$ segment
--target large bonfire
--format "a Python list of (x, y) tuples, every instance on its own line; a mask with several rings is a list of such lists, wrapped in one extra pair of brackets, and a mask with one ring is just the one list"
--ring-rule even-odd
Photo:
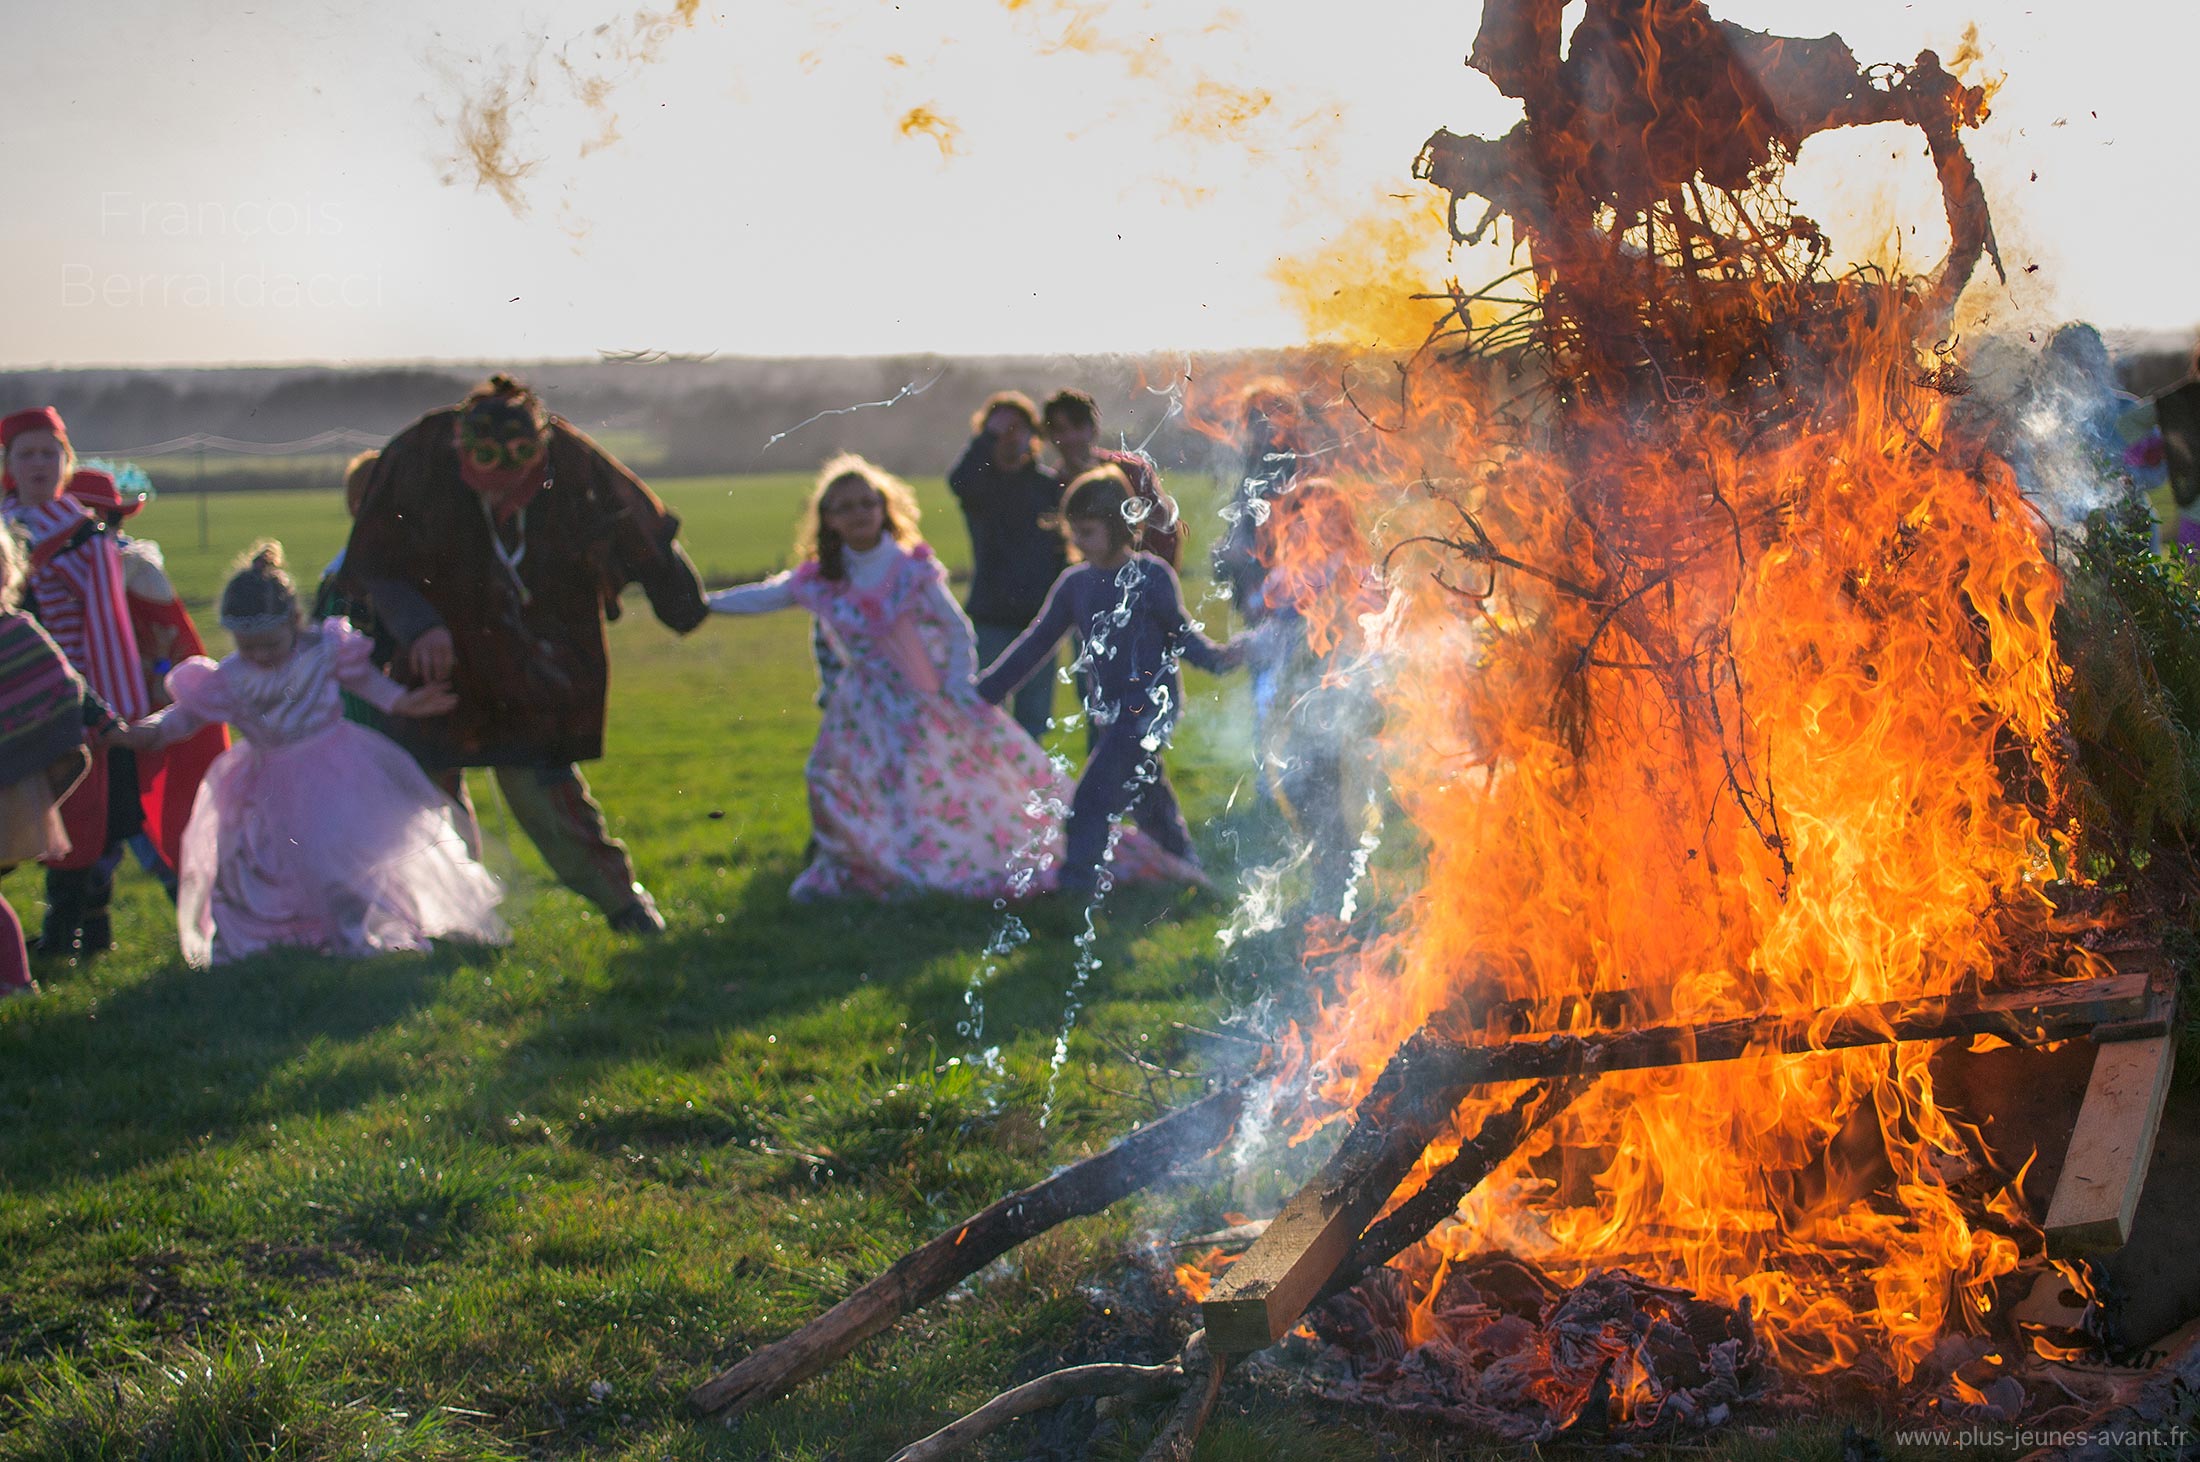
[[(1497, 141), (1435, 134), (1417, 172), (1448, 191), (1461, 238), (1508, 218), (1524, 267), (1499, 290), (1456, 291), (1443, 327), (1333, 475), (1374, 496), (1417, 482), (1426, 515), (1388, 558), (1395, 598), (1383, 631), (1413, 663), (1386, 688), (1388, 772), (1427, 849), (1425, 880), (1381, 939), (1331, 970), (1335, 993), (1303, 1038), (1322, 1115), (1348, 1111), (1424, 1024), (1466, 1039), (1625, 1018), (1685, 1023), (1919, 1000), (2086, 972), (2049, 892), (2070, 854), (2050, 532), (1964, 395), (1947, 346), (1956, 299), (1995, 246), (1983, 196), (1959, 138), (1986, 102), (1926, 52), (1911, 65), (1862, 69), (1840, 39), (1788, 40), (1717, 22), (1694, 0), (1591, 0), (1568, 42), (1561, 0), (1489, 0), (1470, 62), (1525, 105), (1525, 121)], [(1412, 1341), (1441, 1330), (1437, 1289), (1454, 1260), (1502, 1248), (1570, 1281), (1611, 1266), (1760, 1316), (1762, 1341), (1790, 1373), (1841, 1370), (1869, 1351), (1906, 1381), (1947, 1332), (1979, 1329), (2038, 1235), (2012, 1185), (2025, 1153), (1997, 1153), (1936, 1100), (1929, 1044), (1909, 1044), (1606, 1075), (1398, 1266), (1413, 1280)], [(1780, 173), (1806, 137), (1832, 127), (1890, 122), (1916, 127), (1929, 145), (1946, 198), (1951, 254), (1929, 277), (1828, 267), (1826, 239), (1783, 198)], [(1454, 1118), (1462, 1136), (1521, 1093), (1499, 1086)], [(1457, 1139), (1422, 1158), (1423, 1175), (1448, 1159)]]
[[(1906, 66), (1861, 67), (1841, 39), (1788, 40), (1717, 22), (1697, 0), (1591, 0), (1568, 35), (1565, 0), (1489, 0), (1470, 62), (1525, 108), (1504, 138), (1431, 137), (1415, 172), (1448, 194), (1455, 240), (1508, 223), (1518, 268), (1492, 286), (1437, 295), (1444, 318), (1380, 403), (1275, 381), (1225, 389), (1257, 479), (1268, 605), (1295, 611), (1320, 670), (1292, 687), (1331, 775), (1379, 723), (1379, 763), (1424, 855), (1361, 914), (1370, 841), (1308, 945), (1320, 992), (1253, 1073), (943, 1233), (806, 1327), (697, 1388), (698, 1406), (741, 1409), (788, 1388), (1033, 1233), (1142, 1187), (1182, 1158), (1351, 1121), (1344, 1141), (1235, 1264), (1219, 1249), (1176, 1270), (1207, 1322), (1170, 1362), (1073, 1366), (1014, 1388), (900, 1455), (939, 1458), (1025, 1413), (1075, 1396), (1184, 1394), (1148, 1456), (1185, 1458), (1234, 1361), (1293, 1335), (1292, 1374), (1335, 1396), (1432, 1414), (1521, 1440), (1718, 1426), (1742, 1405), (1844, 1376), (1876, 1400), (1946, 1417), (2040, 1417), (2027, 1376), (2088, 1346), (2082, 1331), (2015, 1314), (2081, 1270), (2048, 1256), (2025, 1132), (1980, 1127), (1985, 1053), (2009, 1040), (2022, 1084), (2078, 1047), (2170, 1040), (2171, 978), (2136, 927), (2192, 862), (2143, 885), (2149, 828), (2190, 826), (2199, 791), (2200, 654), (2177, 646), (2200, 617), (2200, 593), (2154, 561), (2132, 520), (2068, 538), (2031, 490), (2044, 460), (2015, 422), (2040, 410), (1971, 396), (1950, 324), (1975, 271), (1998, 260), (1988, 208), (1962, 141), (1988, 100), (1927, 51)], [(1921, 134), (1942, 186), (1951, 251), (1930, 274), (1832, 266), (1826, 237), (1784, 197), (1782, 171), (1812, 134), (1883, 123)], [(1334, 894), (1341, 830), (1313, 838), (1317, 887)], [(2117, 868), (2121, 892), (2078, 871)]]

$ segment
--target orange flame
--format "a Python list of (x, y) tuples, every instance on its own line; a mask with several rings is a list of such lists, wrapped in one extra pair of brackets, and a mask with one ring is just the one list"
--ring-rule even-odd
[[(1313, 1126), (1351, 1109), (1409, 1035), (1432, 1021), (1471, 1039), (1507, 1001), (1587, 1013), (1591, 996), (1620, 991), (1675, 1023), (1934, 998), (1995, 983), (2018, 948), (2044, 938), (2058, 850), (2063, 672), (2050, 628), (2062, 591), (2045, 530), (2005, 465), (1956, 419), (1929, 341), (1964, 279), (1826, 279), (1807, 226), (1763, 205), (1783, 127), (1744, 73), (1691, 57), (1735, 110), (1732, 133), (1644, 132), (1651, 177), (1621, 172), (1575, 136), (1538, 134), (1535, 92), (1499, 64), (1487, 15), (1475, 62), (1530, 102), (1530, 130), (1438, 162), (1486, 169), (1476, 187), (1551, 210), (1579, 205), (1595, 227), (1549, 223), (1528, 242), (1540, 356), (1417, 366), (1376, 421), (1333, 432), (1321, 482), (1285, 482), (1265, 536), (1275, 587), (1329, 643), (1368, 613), (1348, 592), (1339, 527), (1391, 515), (1386, 639), (1411, 666), (1380, 684), (1391, 789), (1429, 848), (1422, 887), (1380, 939), (1329, 973), (1333, 989), (1308, 1037)], [(1907, 1380), (1948, 1329), (1978, 1329), (2029, 1225), (2012, 1183), (1982, 1201), (1955, 1190), (1985, 1160), (1976, 1132), (1937, 1104), (1924, 1045), (1905, 1045), (1608, 1075), (1494, 1178), (1413, 1272), (1499, 1241), (1565, 1275), (1614, 1265), (1759, 1314), (1774, 1357), (1802, 1371), (1842, 1369), (1871, 1347)], [(1937, 148), (1983, 113), (1983, 99), (1922, 58), (1910, 77)], [(1936, 152), (1966, 270), (1994, 245), (1967, 161), (1953, 144)], [(1655, 27), (1626, 37), (1647, 88), (1659, 74)], [(1460, 332), (1480, 327), (1483, 303), (1458, 295)], [(1624, 95), (1612, 112), (1624, 124), (1653, 110)], [(1601, 203), (1592, 186), (1615, 175), (1630, 193)], [(1478, 1098), (1457, 1114), (1464, 1132), (1491, 1107)]]
[(1217, 1275), (1240, 1256), (1215, 1246), (1199, 1257), (1181, 1261), (1174, 1266), (1173, 1275), (1177, 1287), (1191, 1303), (1197, 1304), (1204, 1301)]

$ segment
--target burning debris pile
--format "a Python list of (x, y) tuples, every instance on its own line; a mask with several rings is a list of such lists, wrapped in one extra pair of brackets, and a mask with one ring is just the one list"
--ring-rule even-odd
[[(1155, 1455), (1184, 1455), (1232, 1360), (1294, 1334), (1319, 1348), (1330, 1394), (1445, 1417), (1512, 1438), (1662, 1433), (1721, 1424), (1742, 1402), (1785, 1384), (1848, 1375), (1927, 1413), (2008, 1417), (2030, 1405), (2014, 1369), (2068, 1348), (2032, 1342), (2013, 1314), (2047, 1270), (2047, 1250), (2113, 1247), (2128, 1235), (2175, 1044), (2175, 978), (2143, 933), (2144, 894), (2080, 877), (2096, 806), (2071, 730), (2057, 534), (2009, 465), (2004, 415), (1971, 399), (1949, 338), (1960, 296), (1997, 245), (1963, 138), (1988, 101), (1926, 51), (1907, 66), (1862, 67), (1839, 37), (1793, 40), (1716, 21), (1697, 0), (1591, 0), (1568, 38), (1564, 0), (1488, 0), (1470, 63), (1524, 105), (1524, 121), (1496, 141), (1435, 133), (1414, 170), (1450, 196), (1453, 235), (1472, 241), (1505, 219), (1523, 266), (1485, 290), (1450, 289), (1446, 316), (1369, 432), (1323, 457), (1322, 491), (1387, 505), (1413, 483), (1419, 517), (1389, 547), (1382, 614), (1340, 593), (1413, 667), (1379, 692), (1390, 789), (1429, 849), (1417, 887), (1383, 928), (1327, 962), (1325, 997), (1258, 1080), (1307, 1101), (1296, 1137), (1351, 1117), (1330, 1161), (1202, 1298), (1206, 1330), (1170, 1365), (1017, 1389), (907, 1456), (928, 1456), (1080, 1387), (1186, 1396)], [(1927, 276), (1830, 266), (1828, 240), (1781, 193), (1782, 168), (1825, 129), (1888, 123), (1922, 133), (1944, 193), (1951, 253)], [(2100, 1050), (2044, 1214), (2027, 1129), (1942, 1095), (1951, 1063), (2073, 1042)], [(748, 1404), (766, 1383), (719, 1378), (705, 1404)]]
[(1684, 1291), (1646, 1283), (1623, 1272), (1597, 1272), (1570, 1290), (1510, 1256), (1492, 1255), (1449, 1266), (1422, 1297), (1399, 1270), (1382, 1268), (1311, 1316), (1313, 1334), (1337, 1353), (1341, 1371), (1321, 1382), (1321, 1391), (1334, 1399), (1452, 1422), (1478, 1435), (1519, 1442), (1608, 1439), (1615, 1397), (1638, 1391), (1638, 1437), (1681, 1434), (1724, 1423), (1739, 1403), (1762, 1394), (1767, 1380), (1748, 1314), (1698, 1300)]

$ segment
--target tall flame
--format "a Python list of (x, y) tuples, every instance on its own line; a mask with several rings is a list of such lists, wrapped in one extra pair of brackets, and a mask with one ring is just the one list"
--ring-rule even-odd
[[(1317, 1121), (1350, 1109), (1409, 1035), (1429, 1022), (1473, 1038), (1510, 1003), (1581, 1026), (1597, 993), (1633, 991), (1636, 1008), (1678, 1023), (1936, 997), (1995, 983), (2050, 922), (2061, 752), (2054, 618), (2061, 590), (2044, 525), (1958, 404), (1957, 374), (1929, 347), (1992, 232), (1954, 133), (1984, 106), (1926, 56), (1876, 93), (1860, 81), (1815, 127), (1901, 114), (1929, 133), (1962, 259), (1925, 281), (1828, 274), (1813, 230), (1778, 204), (1777, 165), (1804, 129), (1766, 99), (1810, 64), (1848, 57), (1836, 37), (1769, 51), (1783, 75), (1750, 73), (1761, 37), (1710, 22), (1699, 5), (1592, 3), (1572, 55), (1598, 67), (1572, 94), (1552, 35), (1515, 22), (1558, 5), (1492, 0), (1474, 60), (1529, 106), (1497, 162), (1440, 133), (1424, 172), (1505, 205), (1528, 243), (1533, 311), (1507, 324), (1455, 286), (1457, 359), (1422, 358), (1374, 428), (1353, 433), (1325, 470), (1359, 504), (1391, 511), (1386, 642), (1412, 669), (1382, 683), (1392, 789), (1428, 845), (1424, 880), (1381, 937), (1341, 966), (1308, 1042)], [(1988, 1155), (1935, 1098), (1926, 1047), (1909, 1045), (1607, 1075), (1406, 1265), (1425, 1275), (1449, 1257), (1502, 1244), (1564, 1274), (1612, 1264), (1756, 1312), (1778, 1357), (1801, 1370), (1845, 1367), (1869, 1346), (1907, 1379), (1945, 1330), (1979, 1326), (2027, 1228), (2014, 1192), (1975, 1193)], [(1325, 507), (1269, 541), (1287, 595), (1336, 581), (1336, 514)], [(1711, 101), (1691, 111), (1657, 90), (1676, 27)], [(1596, 129), (1616, 117), (1647, 161), (1616, 160)], [(1306, 621), (1332, 642), (1359, 606)], [(1522, 55), (1549, 42), (1552, 71), (1539, 79)], [(1723, 34), (1729, 69), (1700, 60)], [(1615, 73), (1642, 93), (1605, 97)]]

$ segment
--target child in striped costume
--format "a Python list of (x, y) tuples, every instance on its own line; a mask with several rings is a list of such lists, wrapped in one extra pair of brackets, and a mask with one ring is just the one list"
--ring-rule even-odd
[[(85, 741), (88, 726), (104, 733), (116, 730), (113, 720), (37, 622), (15, 607), (29, 571), (21, 545), (12, 533), (0, 529), (0, 874), (25, 860), (66, 854), (69, 842), (55, 808), (91, 765)], [(30, 973), (20, 919), (0, 897), (0, 997), (38, 992)]]
[[(173, 666), (207, 649), (186, 606), (165, 572), (163, 556), (157, 542), (125, 533), (123, 524), (144, 508), (149, 494), (134, 487), (126, 493), (114, 473), (86, 465), (72, 474), (63, 490), (102, 519), (122, 555), (127, 608), (151, 707), (168, 705), (164, 680)], [(162, 752), (136, 755), (145, 830), (129, 839), (130, 850), (173, 900), (177, 894), (176, 868), (183, 834), (204, 772), (229, 745), (226, 727), (217, 724)]]
[[(48, 406), (0, 418), (0, 487), (5, 489), (5, 517), (31, 545), (26, 603), (79, 674), (114, 712), (128, 721), (151, 710), (127, 603), (123, 559), (98, 515), (62, 490), (74, 468), (74, 455), (60, 414)], [(109, 904), (114, 866), (107, 855), (144, 827), (135, 757), (120, 748), (95, 750), (93, 767), (60, 810), (71, 846), (65, 857), (47, 860), (47, 920), (38, 951), (51, 957), (101, 953), (112, 944)]]

